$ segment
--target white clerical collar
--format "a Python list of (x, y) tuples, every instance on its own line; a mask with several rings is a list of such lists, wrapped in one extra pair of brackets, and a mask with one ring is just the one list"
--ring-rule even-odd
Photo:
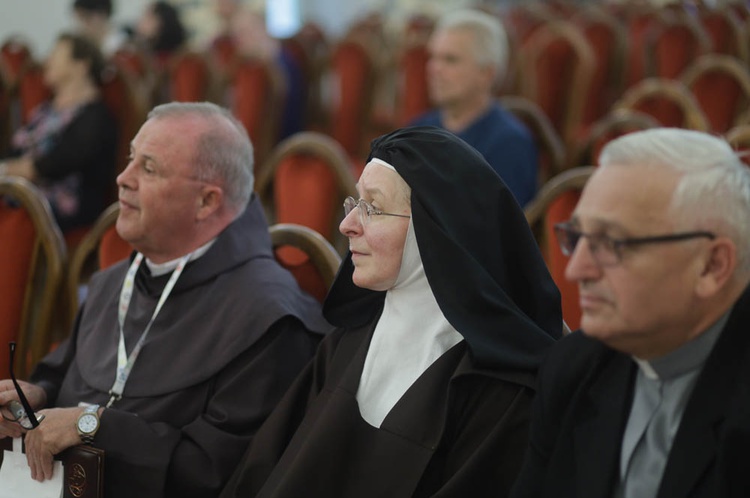
[[(174, 270), (182, 257), (182, 256), (173, 260), (162, 263), (154, 263), (149, 258), (145, 258), (145, 262), (152, 276), (156, 277), (170, 273)], [(206, 253), (216, 240), (216, 237), (194, 251), (188, 261), (194, 261)]]

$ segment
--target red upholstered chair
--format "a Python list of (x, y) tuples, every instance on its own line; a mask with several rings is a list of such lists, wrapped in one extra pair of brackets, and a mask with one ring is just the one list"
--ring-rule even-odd
[(566, 144), (573, 143), (575, 135), (582, 123), (584, 103), (587, 98), (594, 71), (595, 60), (594, 53), (588, 41), (576, 26), (566, 21), (552, 21), (536, 29), (522, 45), (520, 61), (521, 94), (539, 105), (551, 121), (555, 129)]
[(692, 61), (709, 52), (711, 47), (710, 39), (699, 23), (686, 15), (663, 15), (659, 23), (653, 26), (647, 36), (647, 56), (650, 61), (649, 66), (653, 69), (648, 75), (663, 78), (676, 79)]
[(19, 74), (26, 65), (32, 62), (33, 57), (28, 44), (21, 36), (11, 36), (3, 42), (0, 48), (0, 74), (8, 83), (12, 87), (17, 84)]
[(711, 52), (733, 56), (747, 63), (750, 62), (750, 56), (748, 43), (742, 20), (729, 6), (725, 5), (709, 8), (703, 4), (699, 12), (701, 24), (710, 38), (712, 43)]
[[(146, 96), (140, 93), (138, 87), (134, 84), (133, 79), (117, 66), (111, 65), (105, 69), (103, 76), (102, 97), (117, 123), (118, 127), (118, 136), (116, 173), (119, 174), (127, 166), (130, 147), (130, 143), (146, 119)], [(110, 202), (116, 201), (116, 187), (113, 183)]]
[(237, 51), (236, 44), (232, 36), (228, 34), (224, 34), (215, 38), (211, 43), (207, 49), (207, 56), (211, 66), (221, 74), (225, 76), (228, 72), (234, 60), (237, 56)]
[(625, 58), (627, 51), (627, 32), (624, 25), (617, 20), (614, 16), (599, 8), (591, 6), (579, 11), (571, 20), (583, 33), (593, 50), (595, 58), (595, 69), (593, 74), (590, 88), (584, 106), (582, 120), (582, 128), (586, 128), (606, 114), (611, 106), (623, 91), (625, 71)]
[(91, 275), (97, 270), (107, 268), (120, 261), (129, 257), (134, 249), (117, 234), (115, 226), (119, 211), (119, 203), (113, 203), (102, 213), (72, 254), (69, 261), (66, 277), (65, 291), (68, 304), (68, 330), (72, 324), (79, 307), (78, 296), (79, 287), (87, 282)]
[(673, 80), (654, 78), (648, 78), (627, 90), (620, 100), (613, 105), (613, 110), (622, 109), (635, 110), (655, 117), (662, 126), (677, 127), (692, 129), (700, 131), (709, 131), (708, 121), (695, 98), (681, 82)]
[(17, 94), (20, 105), (21, 121), (24, 124), (28, 122), (34, 109), (43, 102), (51, 97), (51, 92), (44, 82), (43, 69), (41, 65), (32, 62), (25, 65), (19, 74), (18, 81), (18, 89)]
[(10, 139), (12, 131), (11, 109), (12, 95), (12, 89), (9, 83), (0, 75), (0, 157), (4, 157), (7, 156), (10, 144)]
[(726, 139), (741, 155), (742, 160), (750, 167), (750, 124), (744, 124), (734, 127), (725, 134)]
[(539, 160), (538, 170), (539, 174), (539, 185), (542, 185), (553, 176), (562, 171), (565, 166), (566, 157), (566, 149), (561, 139), (553, 127), (549, 119), (537, 104), (527, 99), (517, 96), (505, 96), (497, 99), (504, 108), (512, 113), (525, 124), (534, 137), (538, 152)]
[(280, 125), (284, 102), (285, 84), (281, 70), (276, 64), (268, 63), (255, 59), (237, 58), (230, 73), (230, 80), (228, 88), (228, 95), (229, 107), (237, 118), (245, 127), (254, 146), (255, 170), (257, 176), (263, 162), (277, 142), (280, 131)]
[(319, 233), (330, 242), (343, 254), (347, 248), (346, 239), (338, 232), (338, 225), (343, 217), (342, 206), (344, 198), (348, 196), (357, 197), (354, 178), (346, 151), (332, 138), (316, 132), (301, 132), (290, 137), (279, 144), (263, 167), (256, 183), (256, 189), (266, 209), (271, 223), (293, 223), (309, 227)]
[(611, 113), (594, 123), (578, 144), (572, 156), (569, 167), (583, 166), (598, 163), (599, 154), (606, 143), (620, 136), (636, 131), (659, 127), (659, 123), (654, 117), (640, 112), (623, 109), (619, 109)]
[(680, 79), (695, 97), (701, 109), (707, 117), (714, 132), (723, 133), (739, 123), (746, 116), (750, 107), (750, 72), (745, 64), (733, 57), (724, 55), (708, 54), (697, 60), (685, 70)]
[(647, 36), (653, 25), (658, 23), (657, 9), (649, 3), (641, 2), (625, 2), (614, 7), (614, 3), (606, 7), (626, 23), (628, 46), (626, 57), (625, 84), (627, 89), (652, 74), (652, 69), (648, 67), (647, 52)]
[(276, 258), (279, 263), (292, 273), (301, 288), (322, 303), (337, 273), (341, 260), (339, 255), (330, 243), (317, 232), (307, 227), (294, 224), (273, 224), (269, 229)]
[(359, 38), (345, 38), (337, 43), (332, 50), (327, 81), (331, 98), (329, 115), (331, 120), (331, 136), (340, 143), (352, 158), (359, 158), (363, 152), (363, 143), (372, 118), (376, 72), (376, 60), (369, 47)]
[(184, 102), (200, 102), (214, 99), (215, 86), (212, 80), (208, 62), (203, 55), (192, 51), (184, 51), (171, 58), (167, 72), (169, 100)]
[(504, 26), (516, 36), (521, 43), (527, 39), (535, 30), (543, 25), (556, 19), (556, 15), (546, 4), (539, 2), (516, 2), (509, 8), (505, 10), (501, 15)]
[[(0, 345), (7, 349), (7, 343), (13, 340), (17, 342), (17, 375), (22, 378), (26, 377), (34, 365), (48, 351), (53, 330), (59, 323), (54, 320), (55, 306), (63, 279), (63, 267), (65, 259), (65, 248), (62, 236), (57, 226), (46, 198), (36, 187), (23, 179), (11, 177), (0, 177), (0, 271)], [(8, 354), (0, 356), (0, 372), (8, 373)]]
[(399, 57), (398, 69), (399, 79), (397, 85), (398, 97), (397, 112), (401, 114), (397, 118), (397, 122), (403, 127), (414, 119), (428, 110), (431, 106), (428, 88), (427, 71), (427, 63), (429, 59), (429, 55), (426, 38), (407, 41)]
[(581, 312), (579, 302), (579, 294), (577, 284), (566, 280), (564, 274), (568, 259), (561, 252), (557, 244), (553, 230), (555, 224), (569, 219), (580, 197), (580, 193), (594, 170), (594, 167), (579, 167), (565, 171), (552, 179), (542, 188), (535, 198), (525, 209), (526, 218), (535, 234), (541, 250), (553, 279), (561, 292), (563, 319), (572, 331), (580, 327)]

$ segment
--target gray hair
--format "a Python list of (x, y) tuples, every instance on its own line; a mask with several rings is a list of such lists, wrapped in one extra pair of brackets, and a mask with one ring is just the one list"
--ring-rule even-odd
[(199, 180), (217, 184), (222, 186), (229, 204), (241, 213), (247, 205), (254, 187), (254, 169), (253, 148), (244, 126), (226, 109), (209, 102), (193, 103), (173, 102), (156, 106), (148, 115), (148, 119), (190, 117), (199, 117), (211, 124), (203, 131), (195, 144), (193, 163), (195, 174)]
[(485, 66), (495, 67), (495, 79), (497, 79), (507, 71), (509, 52), (508, 38), (505, 30), (499, 18), (478, 10), (464, 9), (450, 12), (442, 17), (436, 27), (436, 31), (451, 30), (463, 30), (473, 34), (474, 44), (473, 56), (478, 65)]
[(737, 247), (738, 269), (744, 274), (750, 273), (750, 170), (740, 159), (738, 155), (725, 140), (702, 132), (673, 128), (657, 128), (625, 135), (607, 144), (602, 151), (599, 159), (600, 167), (615, 165), (627, 166), (636, 164), (659, 167), (670, 167), (683, 174), (679, 181), (670, 203), (670, 210), (681, 227), (696, 227), (728, 236), (733, 240)]

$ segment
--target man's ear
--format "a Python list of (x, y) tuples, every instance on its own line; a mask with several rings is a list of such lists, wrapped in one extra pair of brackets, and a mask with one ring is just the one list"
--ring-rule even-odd
[(737, 249), (733, 241), (726, 237), (720, 237), (710, 242), (710, 246), (704, 260), (704, 264), (696, 287), (696, 291), (700, 297), (706, 298), (711, 297), (721, 291), (734, 274), (737, 264)]
[(221, 208), (224, 202), (224, 193), (220, 186), (206, 184), (202, 187), (200, 196), (198, 200), (198, 207), (196, 217), (197, 221), (202, 221), (208, 218)]

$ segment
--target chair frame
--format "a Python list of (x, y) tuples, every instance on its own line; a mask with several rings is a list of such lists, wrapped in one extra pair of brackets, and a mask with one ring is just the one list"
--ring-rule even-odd
[(334, 247), (321, 235), (316, 231), (302, 225), (287, 223), (271, 225), (269, 231), (274, 249), (283, 246), (290, 246), (298, 248), (308, 255), (311, 261), (320, 274), (326, 287), (330, 288), (337, 274), (341, 261), (341, 257)]
[[(25, 289), (17, 342), (17, 373), (19, 378), (26, 378), (32, 368), (48, 351), (51, 344), (53, 317), (64, 276), (64, 265), (66, 258), (66, 249), (62, 234), (55, 221), (50, 205), (40, 190), (28, 181), (18, 177), (0, 177), (0, 196), (8, 196), (17, 200), (29, 214), (36, 231), (36, 235), (31, 260), (31, 267)], [(34, 290), (39, 284), (41, 265), (45, 266), (46, 273), (42, 291)]]
[(69, 311), (68, 322), (71, 326), (79, 309), (78, 294), (78, 288), (82, 281), (84, 269), (86, 264), (96, 252), (103, 236), (116, 222), (120, 211), (119, 203), (115, 202), (108, 207), (98, 218), (71, 255), (68, 266), (66, 278), (66, 293), (68, 297), (69, 305)]
[[(714, 72), (718, 72), (726, 74), (736, 82), (742, 91), (745, 105), (750, 103), (750, 74), (745, 63), (735, 57), (721, 54), (708, 54), (699, 58), (682, 73), (679, 80), (690, 90), (695, 83), (703, 76)], [(742, 124), (746, 119), (749, 114), (747, 109), (747, 105), (743, 106), (738, 106), (734, 116), (732, 125), (735, 126)]]
[(657, 96), (662, 96), (675, 104), (682, 109), (684, 116), (683, 127), (694, 130), (707, 132), (710, 130), (710, 126), (697, 101), (684, 84), (679, 81), (661, 78), (647, 78), (630, 88), (613, 106), (613, 110), (627, 109), (633, 111), (639, 111), (634, 107), (642, 101)]
[(561, 194), (572, 189), (582, 189), (596, 169), (596, 166), (581, 166), (566, 170), (553, 178), (543, 186), (535, 198), (524, 208), (524, 213), (528, 223), (532, 226), (542, 220), (549, 204)]
[(521, 63), (520, 72), (522, 96), (535, 101), (538, 91), (538, 84), (535, 65), (539, 57), (550, 44), (559, 39), (564, 39), (569, 43), (575, 53), (576, 61), (571, 69), (572, 77), (565, 107), (559, 132), (561, 137), (566, 144), (573, 144), (577, 129), (582, 123), (585, 101), (593, 76), (595, 68), (595, 55), (583, 33), (571, 22), (562, 20), (556, 20), (545, 23), (534, 31), (522, 45), (521, 50), (521, 59), (526, 61)]
[(536, 103), (526, 98), (518, 96), (504, 96), (497, 99), (501, 106), (513, 114), (523, 122), (529, 124), (532, 128), (531, 132), (540, 140), (542, 146), (549, 154), (552, 160), (552, 170), (545, 175), (540, 168), (540, 184), (544, 184), (547, 180), (562, 171), (565, 167), (566, 155), (566, 148), (561, 138), (553, 126), (549, 118)]
[(638, 111), (623, 108), (614, 111), (605, 116), (593, 124), (588, 134), (571, 154), (571, 159), (567, 167), (571, 168), (588, 164), (595, 164), (595, 159), (591, 157), (593, 148), (599, 139), (611, 132), (616, 132), (633, 128), (642, 130), (659, 127), (661, 126), (657, 119), (648, 114)]
[[(279, 143), (261, 169), (255, 188), (266, 210), (269, 220), (275, 220), (275, 198), (273, 188), (275, 176), (279, 166), (287, 157), (299, 154), (307, 154), (324, 159), (325, 164), (330, 166), (336, 180), (337, 191), (341, 193), (341, 203), (346, 196), (358, 197), (348, 155), (341, 145), (329, 136), (316, 132), (307, 131), (295, 134)], [(334, 216), (331, 220), (331, 232), (335, 238), (331, 242), (338, 250), (340, 254), (344, 254), (348, 246), (345, 238), (339, 235), (337, 228), (340, 219), (334, 210)]]

